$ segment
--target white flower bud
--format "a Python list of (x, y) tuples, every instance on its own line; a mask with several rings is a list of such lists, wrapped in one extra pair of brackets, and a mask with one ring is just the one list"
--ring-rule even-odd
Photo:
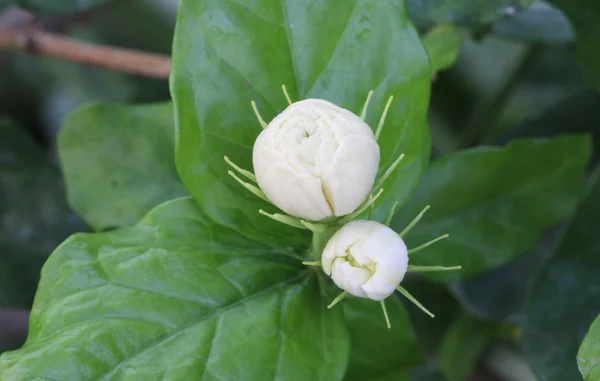
[(405, 244), (398, 234), (388, 227), (375, 221), (355, 220), (345, 225), (332, 236), (325, 248), (322, 255), (322, 266), (326, 274), (330, 275), (337, 286), (355, 296), (377, 300), (382, 300), (391, 295), (403, 279), (408, 267), (408, 252)]
[(371, 192), (378, 169), (380, 156), (379, 148), (372, 130), (361, 118), (349, 111), (324, 100), (316, 99), (307, 99), (292, 104), (270, 122), (258, 137), (254, 145), (253, 154), (253, 164), (257, 183), (272, 203), (290, 215), (304, 219), (316, 221), (333, 216), (343, 216), (356, 210)]

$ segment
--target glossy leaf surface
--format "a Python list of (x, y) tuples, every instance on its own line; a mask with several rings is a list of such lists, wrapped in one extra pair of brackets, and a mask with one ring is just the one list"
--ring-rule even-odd
[(0, 381), (15, 381), (39, 378), (69, 380), (152, 380), (225, 379), (340, 380), (344, 374), (349, 354), (349, 340), (341, 309), (327, 310), (315, 277), (310, 275), (284, 250), (274, 251), (224, 228), (217, 227), (202, 215), (191, 199), (183, 198), (165, 203), (153, 210), (138, 225), (106, 233), (73, 235), (55, 251), (45, 266), (32, 312), (28, 341), (21, 350), (3, 354), (0, 358)]

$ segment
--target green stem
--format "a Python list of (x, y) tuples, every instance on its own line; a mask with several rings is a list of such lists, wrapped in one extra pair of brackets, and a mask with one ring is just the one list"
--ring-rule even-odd
[(323, 225), (324, 229), (317, 231), (313, 231), (313, 235), (312, 246), (309, 256), (309, 261), (320, 262), (321, 260), (322, 254), (325, 247), (330, 239), (341, 226), (334, 224), (332, 225)]

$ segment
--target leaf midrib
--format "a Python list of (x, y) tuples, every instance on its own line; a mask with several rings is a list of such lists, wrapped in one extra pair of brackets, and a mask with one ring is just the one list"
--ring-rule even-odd
[(107, 377), (125, 364), (147, 351), (166, 341), (180, 332), (184, 330), (192, 327), (219, 314), (221, 314), (246, 302), (271, 292), (274, 290), (287, 284), (295, 282), (308, 276), (308, 272), (305, 271), (295, 277), (282, 281), (276, 283), (266, 288), (249, 295), (223, 307), (220, 307), (210, 312), (187, 324), (181, 326), (166, 334), (159, 339), (129, 356), (125, 358), (110, 369), (96, 378), (95, 381), (100, 381), (107, 380)]

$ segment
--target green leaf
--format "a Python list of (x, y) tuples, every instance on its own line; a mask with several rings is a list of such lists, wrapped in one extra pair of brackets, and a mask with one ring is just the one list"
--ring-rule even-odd
[(410, 381), (447, 381), (447, 380), (440, 371), (431, 365), (427, 364), (429, 365), (424, 365), (417, 368), (411, 375)]
[(548, 0), (548, 2), (560, 8), (566, 15), (569, 19), (574, 30), (578, 53), (578, 59), (582, 70), (588, 81), (597, 88), (600, 88), (600, 48), (597, 42), (600, 37), (600, 23), (598, 23), (598, 15), (600, 15), (600, 2), (596, 1), (580, 0)]
[(168, 103), (128, 106), (113, 104), (99, 104), (82, 107), (73, 113), (66, 119), (58, 139), (58, 149), (67, 186), (68, 199), (74, 210), (89, 224), (97, 230), (133, 224), (151, 209), (162, 202), (182, 196), (186, 193), (177, 175), (174, 160), (174, 126), (172, 105)]
[(454, 24), (475, 27), (486, 25), (498, 20), (508, 15), (512, 15), (519, 10), (526, 9), (532, 4), (534, 0), (407, 0), (407, 7), (412, 19), (417, 23), (422, 25), (449, 24)]
[(598, 316), (592, 324), (579, 349), (577, 357), (578, 365), (580, 371), (586, 381), (595, 381), (600, 380), (600, 316)]
[(600, 107), (600, 93), (592, 89), (586, 89), (575, 94), (553, 105), (546, 111), (538, 117), (524, 121), (511, 131), (507, 136), (503, 137), (503, 141), (508, 141), (518, 137), (549, 137), (558, 136), (564, 134), (574, 134), (585, 133), (590, 134), (593, 141), (592, 157), (591, 162), (595, 165), (600, 159), (600, 131), (597, 127), (600, 123), (600, 114), (597, 112)]
[(459, 50), (462, 43), (463, 39), (460, 29), (452, 25), (440, 25), (429, 31), (423, 38), (423, 42), (429, 56), (432, 74), (450, 67), (454, 64), (458, 56)]
[(0, 118), (0, 196), (0, 306), (23, 307), (28, 308), (32, 302), (39, 276), (39, 272), (48, 255), (62, 240), (75, 231), (84, 229), (83, 225), (69, 209), (65, 200), (62, 182), (59, 171), (49, 163), (43, 152), (24, 130), (7, 119)]
[(466, 380), (468, 375), (470, 374), (485, 349), (491, 341), (493, 336), (493, 330), (491, 324), (468, 315), (464, 315), (455, 321), (449, 329), (440, 345), (439, 352), (439, 359), (440, 369), (449, 381), (459, 381)]
[(318, 0), (302, 3), (295, 1), (263, 0), (252, 2), (210, 0), (200, 3), (194, 0), (182, 0), (174, 39), (171, 90), (174, 101), (177, 125), (176, 164), (184, 184), (204, 212), (218, 223), (237, 230), (246, 236), (280, 245), (307, 245), (308, 234), (271, 221), (257, 213), (260, 208), (275, 212), (273, 208), (250, 194), (226, 174), (228, 167), (222, 158), (226, 154), (241, 167), (250, 170), (253, 143), (261, 130), (249, 102), (255, 100), (264, 119), (269, 121), (287, 106), (280, 86), (285, 83), (293, 101), (310, 97), (327, 99), (358, 114), (370, 89), (376, 90), (369, 108), (367, 122), (374, 127), (390, 94), (395, 97), (380, 139), (382, 172), (403, 152), (406, 156), (386, 185), (376, 216), (383, 220), (396, 199), (404, 202), (416, 184), (429, 159), (430, 140), (426, 119), (430, 87), (430, 73), (427, 55), (416, 31), (407, 19), (402, 1), (356, 0), (337, 2)]
[(576, 361), (577, 350), (589, 326), (600, 312), (600, 279), (598, 275), (600, 268), (600, 242), (597, 228), (600, 224), (600, 169), (592, 176), (586, 196), (573, 217), (553, 255), (541, 270), (531, 287), (528, 302), (526, 306), (522, 340), (525, 352), (535, 372), (540, 379), (547, 381), (559, 381), (580, 379)]
[(22, 7), (34, 13), (49, 14), (58, 14), (80, 12), (93, 8), (110, 1), (111, 0), (54, 0), (50, 1), (44, 0), (0, 0), (0, 9), (10, 5), (14, 5)]
[(573, 31), (568, 19), (560, 10), (542, 1), (535, 1), (531, 7), (521, 12), (516, 13), (507, 19), (496, 23), (491, 27), (494, 33), (508, 38), (530, 42), (536, 42), (548, 44), (563, 44), (573, 41)]
[(460, 306), (448, 291), (448, 288), (441, 284), (437, 283), (433, 283), (421, 278), (406, 276), (402, 283), (405, 288), (424, 306), (430, 310), (435, 316), (435, 318), (430, 318), (419, 308), (407, 299), (402, 298), (403, 303), (409, 315), (417, 340), (420, 351), (429, 356), (437, 356), (439, 344), (450, 326), (463, 311)]
[[(398, 375), (403, 374), (407, 381), (411, 369), (424, 361), (417, 347), (414, 334), (407, 314), (398, 296), (393, 296), (385, 300), (387, 310), (391, 324), (391, 329), (387, 329), (380, 303), (370, 300), (351, 297), (345, 299), (342, 303), (344, 314), (349, 331), (352, 346), (348, 371), (344, 380), (349, 381), (375, 380), (380, 381), (389, 379), (402, 380)], [(393, 374), (396, 378), (390, 378)]]
[(137, 225), (105, 233), (79, 234), (71, 237), (56, 250), (45, 265), (31, 316), (29, 338), (22, 349), (0, 356), (0, 380), (12, 381), (37, 379), (82, 380), (189, 380), (193, 379), (250, 380), (280, 379), (291, 380), (341, 380), (345, 371), (349, 353), (349, 338), (341, 309), (328, 310), (315, 277), (307, 273), (296, 259), (289, 258), (286, 251), (269, 249), (230, 230), (216, 226), (202, 214), (190, 198), (182, 198), (164, 203), (152, 211)]
[(523, 310), (525, 303), (526, 293), (534, 274), (546, 259), (554, 241), (551, 234), (543, 234), (540, 246), (528, 253), (524, 254), (500, 268), (488, 271), (472, 279), (457, 282), (451, 285), (451, 289), (454, 295), (471, 314), (480, 318), (503, 322), (515, 323), (521, 323), (523, 318)]
[(430, 167), (409, 203), (394, 220), (392, 226), (399, 232), (429, 203), (431, 208), (424, 217), (408, 235), (406, 240), (409, 248), (417, 246), (448, 232), (451, 236), (410, 257), (414, 265), (463, 266), (461, 271), (422, 274), (432, 279), (446, 281), (469, 278), (488, 270), (496, 268), (536, 246), (540, 233), (545, 229), (552, 226), (571, 211), (575, 205), (590, 153), (590, 140), (585, 136), (564, 136), (551, 139), (525, 139), (513, 141), (504, 148), (483, 147), (465, 150), (436, 160)]

